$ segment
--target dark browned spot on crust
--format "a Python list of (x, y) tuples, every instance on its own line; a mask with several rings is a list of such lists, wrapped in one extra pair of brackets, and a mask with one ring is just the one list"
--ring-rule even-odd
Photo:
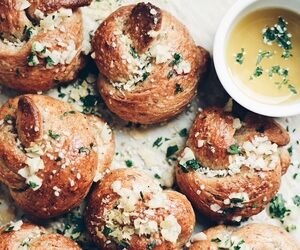
[(17, 129), (19, 137), (21, 141), (26, 147), (30, 146), (30, 142), (35, 142), (41, 139), (42, 137), (42, 120), (38, 109), (30, 97), (26, 96), (21, 96), (18, 102), (17, 117), (16, 122), (17, 120)]
[(132, 10), (128, 23), (127, 31), (130, 35), (134, 43), (135, 48), (140, 52), (143, 52), (151, 45), (149, 44), (155, 39), (149, 35), (149, 31), (157, 31), (161, 28), (162, 18), (162, 13), (160, 9), (150, 3), (138, 3)]

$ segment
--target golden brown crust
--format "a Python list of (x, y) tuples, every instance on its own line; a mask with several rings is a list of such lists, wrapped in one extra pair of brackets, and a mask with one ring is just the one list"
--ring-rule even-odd
[[(27, 17), (25, 13), (27, 9), (23, 10), (18, 9), (21, 3), (13, 3), (16, 1), (10, 1), (6, 0), (4, 3), (0, 2), (0, 14), (5, 12), (3, 22), (0, 23), (3, 34), (3, 38), (0, 42), (0, 82), (8, 87), (28, 92), (42, 91), (47, 90), (57, 85), (57, 83), (64, 83), (69, 82), (75, 79), (78, 72), (84, 65), (84, 59), (81, 53), (81, 47), (83, 39), (83, 29), (82, 16), (80, 10), (75, 9), (71, 16), (64, 16), (59, 24), (54, 24), (54, 29), (46, 27), (35, 26)], [(33, 61), (32, 56), (41, 52), (35, 53), (32, 48), (37, 43), (47, 47), (48, 51), (68, 54), (68, 58), (64, 55), (58, 64), (52, 66), (46, 63), (49, 56), (39, 55), (34, 61), (38, 60), (39, 64), (35, 66), (30, 66), (30, 62)]]
[[(48, 218), (57, 216), (68, 211), (78, 205), (87, 194), (92, 184), (97, 171), (105, 171), (111, 163), (114, 152), (114, 138), (112, 134), (108, 140), (102, 137), (102, 131), (105, 124), (101, 119), (91, 116), (87, 116), (75, 111), (71, 105), (46, 96), (34, 95), (25, 95), (8, 101), (0, 110), (0, 119), (3, 123), (0, 128), (0, 178), (10, 189), (12, 196), (25, 212), (35, 217)], [(33, 106), (28, 110), (33, 112), (42, 119), (42, 125), (34, 123), (33, 131), (40, 131), (42, 140), (35, 141), (29, 136), (24, 139), (18, 132), (24, 133), (22, 125), (15, 129), (15, 120), (20, 121), (19, 115), (26, 118), (25, 121), (30, 118), (32, 112), (27, 113), (27, 109), (17, 110), (25, 100)], [(44, 165), (33, 174), (42, 180), (42, 186), (36, 190), (28, 186), (28, 179), (21, 176), (20, 171), (29, 169), (36, 165), (28, 163), (28, 159), (41, 159)], [(42, 151), (39, 156), (34, 155), (34, 151)], [(25, 144), (31, 142), (30, 147)], [(36, 149), (31, 150), (32, 146)]]
[(43, 0), (29, 0), (30, 4), (31, 4), (29, 8), (27, 9), (27, 13), (33, 18), (35, 18), (35, 11), (38, 10), (42, 11), (44, 13), (51, 13), (60, 9), (61, 8), (72, 9), (76, 9), (83, 6), (89, 5), (92, 1), (92, 0)]
[(240, 228), (236, 228), (221, 226), (214, 227), (209, 229), (204, 232), (207, 238), (207, 239), (197, 241), (192, 244), (189, 248), (189, 250), (215, 250), (219, 249), (216, 243), (211, 241), (227, 233), (232, 236), (245, 241), (244, 245), (248, 245), (249, 249), (256, 250), (269, 250), (280, 249), (299, 250), (300, 248), (294, 239), (283, 229), (272, 225), (264, 224), (257, 224), (255, 223), (246, 225)]
[[(96, 32), (93, 42), (96, 63), (102, 74), (98, 80), (99, 90), (110, 110), (125, 120), (146, 124), (156, 123), (170, 119), (183, 111), (186, 106), (196, 94), (198, 81), (206, 70), (209, 56), (205, 50), (196, 46), (186, 27), (170, 14), (150, 4), (140, 3), (141, 4), (122, 7), (115, 12), (102, 23)], [(179, 60), (183, 60), (189, 65), (187, 71), (178, 73), (174, 69), (174, 61), (179, 64)], [(158, 56), (166, 57), (159, 61)], [(173, 59), (180, 54), (180, 59)]]
[(0, 230), (0, 249), (12, 250), (16, 250), (25, 245), (31, 250), (41, 250), (45, 249), (50, 250), (62, 250), (64, 249), (79, 250), (81, 249), (75, 242), (61, 235), (57, 234), (49, 234), (44, 228), (31, 224), (27, 223), (23, 223), (23, 224), (19, 230), (14, 230), (9, 232), (5, 232), (6, 227), (2, 227)]
[(130, 246), (126, 249), (147, 249), (147, 247), (155, 242), (152, 249), (160, 250), (165, 249), (180, 249), (187, 241), (191, 235), (195, 224), (195, 216), (191, 205), (184, 195), (174, 191), (161, 191), (157, 183), (148, 176), (147, 175), (136, 170), (128, 169), (121, 169), (119, 170), (115, 170), (106, 175), (99, 185), (93, 190), (87, 205), (85, 218), (88, 231), (97, 245), (103, 249), (123, 249), (116, 243), (116, 239), (103, 233), (104, 226), (108, 227), (105, 218), (105, 211), (109, 211), (115, 208), (119, 201), (120, 197), (112, 188), (112, 184), (117, 181), (121, 182), (123, 188), (129, 188), (146, 186), (156, 188), (160, 193), (162, 192), (170, 203), (168, 209), (164, 208), (156, 208), (154, 214), (147, 216), (144, 211), (148, 208), (145, 204), (153, 197), (154, 193), (143, 192), (142, 195), (144, 200), (137, 203), (134, 211), (135, 215), (131, 217), (131, 224), (134, 229), (133, 222), (135, 218), (147, 218), (152, 221), (154, 221), (159, 225), (168, 215), (172, 215), (176, 218), (178, 223), (181, 227), (181, 231), (175, 244), (166, 240), (160, 240), (161, 236), (158, 232), (150, 236), (134, 234), (128, 242)]
[[(176, 170), (176, 179), (181, 191), (186, 195), (193, 204), (199, 211), (213, 220), (218, 221), (238, 221), (256, 214), (263, 210), (277, 192), (280, 186), (281, 175), (285, 173), (290, 163), (290, 157), (286, 150), (282, 148), (278, 148), (278, 153), (274, 153), (278, 163), (271, 169), (266, 170), (253, 168), (244, 165), (236, 172), (234, 172), (233, 157), (228, 151), (231, 145), (241, 145), (245, 142), (251, 141), (258, 136), (261, 138), (267, 136), (272, 143), (276, 142), (281, 146), (289, 142), (289, 134), (280, 125), (268, 118), (259, 118), (252, 115), (251, 121), (247, 118), (241, 123), (242, 127), (234, 127), (233, 124), (237, 122), (231, 114), (216, 108), (208, 108), (198, 115), (190, 131), (187, 143), (187, 147), (192, 150), (194, 156), (199, 163), (204, 172), (191, 169), (187, 170), (179, 164)], [(265, 124), (264, 131), (256, 129)], [(243, 198), (243, 202), (237, 200)], [(275, 134), (280, 134), (279, 138)], [(213, 175), (211, 171), (215, 171)]]

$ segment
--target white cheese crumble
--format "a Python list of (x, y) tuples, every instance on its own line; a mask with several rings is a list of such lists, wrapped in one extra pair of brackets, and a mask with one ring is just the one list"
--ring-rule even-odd
[(179, 159), (179, 164), (182, 166), (184, 166), (186, 163), (187, 162), (191, 160), (195, 160), (195, 156), (192, 150), (188, 147), (186, 147), (183, 152), (180, 158)]
[(161, 64), (166, 62), (172, 59), (172, 55), (170, 47), (167, 45), (159, 44), (155, 44), (150, 50), (151, 56), (155, 58), (156, 62), (156, 64)]
[(164, 238), (165, 239), (175, 244), (181, 232), (181, 227), (178, 223), (177, 219), (172, 215), (168, 215), (163, 222), (162, 221), (160, 225), (161, 227), (161, 233)]
[(186, 74), (190, 73), (191, 69), (191, 65), (190, 62), (186, 61), (187, 60), (182, 60), (178, 65), (174, 65), (174, 69), (177, 73), (177, 74), (181, 75), (182, 74)]
[(208, 239), (207, 235), (203, 232), (199, 232), (201, 233), (198, 233), (192, 236), (191, 238), (191, 242), (203, 241), (204, 239), (204, 241)]
[[(172, 215), (168, 216), (159, 224), (151, 218), (156, 214), (156, 208), (162, 208), (169, 209), (169, 205), (170, 201), (159, 186), (149, 186), (145, 183), (144, 185), (135, 183), (129, 188), (122, 187), (122, 182), (118, 180), (113, 182), (111, 186), (112, 190), (120, 196), (118, 206), (111, 210), (104, 210), (104, 217), (106, 225), (112, 231), (108, 234), (119, 241), (124, 240), (130, 240), (133, 234), (142, 235), (155, 235), (161, 233), (161, 237), (165, 240), (173, 242), (176, 242), (181, 231), (181, 227), (178, 223), (176, 218)], [(137, 204), (142, 201), (147, 208), (144, 210), (137, 210)]]
[(29, 185), (34, 191), (38, 190), (42, 185), (42, 179), (40, 178), (36, 175), (39, 170), (44, 169), (44, 163), (41, 157), (42, 156), (44, 155), (44, 152), (40, 144), (35, 144), (31, 147), (27, 148), (25, 148), (27, 158), (25, 162), (27, 166), (19, 170), (18, 173), (21, 176), (26, 179), (25, 183)]

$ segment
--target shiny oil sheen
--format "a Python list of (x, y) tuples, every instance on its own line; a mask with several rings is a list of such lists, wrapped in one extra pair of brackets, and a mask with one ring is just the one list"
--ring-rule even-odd
[[(227, 56), (229, 71), (236, 84), (249, 96), (261, 102), (271, 104), (282, 104), (288, 102), (293, 102), (300, 99), (300, 15), (288, 10), (277, 8), (269, 8), (256, 11), (247, 15), (234, 27), (228, 41)], [(287, 60), (281, 57), (283, 49), (278, 46), (276, 42), (273, 42), (273, 45), (268, 45), (263, 42), (263, 29), (267, 26), (271, 27), (277, 23), (279, 16), (283, 17), (288, 23), (287, 27), (288, 32), (292, 34), (292, 54), (294, 55)], [(296, 95), (291, 93), (286, 85), (279, 89), (275, 82), (279, 82), (282, 78), (276, 75), (270, 78), (267, 70), (277, 65), (289, 69), (289, 79), (298, 92)], [(260, 64), (264, 70), (264, 74), (251, 80), (250, 77), (255, 70), (256, 66), (257, 57), (259, 50), (275, 52), (271, 58), (264, 58)], [(235, 55), (241, 51), (241, 47), (245, 49), (244, 61), (242, 65), (236, 62)]]

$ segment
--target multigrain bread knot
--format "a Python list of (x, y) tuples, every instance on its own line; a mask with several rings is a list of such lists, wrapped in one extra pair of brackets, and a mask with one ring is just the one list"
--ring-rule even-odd
[(75, 79), (78, 72), (84, 65), (84, 59), (81, 54), (81, 50), (83, 39), (83, 25), (82, 16), (78, 7), (89, 4), (91, 0), (66, 0), (62, 1), (54, 0), (49, 1), (41, 0), (4, 0), (0, 2), (0, 34), (0, 83), (12, 88), (28, 92), (48, 90), (58, 83), (64, 83)]
[(209, 57), (208, 53), (204, 49), (197, 46), (185, 26), (169, 13), (149, 3), (139, 3), (139, 4), (122, 7), (107, 18), (98, 29), (93, 40), (93, 46), (95, 53), (95, 60), (101, 73), (98, 80), (99, 90), (109, 109), (123, 119), (143, 124), (151, 124), (168, 120), (183, 111), (195, 95), (197, 90), (197, 84), (206, 69)]
[(9, 187), (12, 197), (23, 210), (34, 217), (45, 218), (51, 218), (67, 212), (81, 203), (91, 187), (93, 180), (97, 181), (109, 166), (112, 160), (114, 152), (114, 138), (111, 130), (100, 118), (93, 116), (87, 116), (75, 111), (71, 105), (46, 96), (36, 95), (25, 95), (9, 100), (0, 110), (0, 180)]
[(59, 234), (52, 234), (48, 232), (42, 227), (27, 223), (23, 223), (22, 221), (17, 221), (17, 222), (9, 224), (0, 228), (0, 249), (11, 250), (27, 249), (34, 250), (66, 250), (64, 249), (73, 250), (81, 250), (77, 243), (66, 237)]
[(193, 231), (195, 224), (195, 215), (192, 206), (185, 196), (175, 191), (163, 191), (157, 182), (147, 175), (136, 170), (128, 169), (123, 169), (119, 170), (115, 170), (106, 175), (98, 186), (92, 191), (87, 205), (85, 217), (87, 229), (95, 243), (102, 249), (123, 249), (125, 248), (129, 250), (144, 249), (162, 250), (181, 249), (189, 239)]
[(294, 239), (282, 228), (271, 225), (266, 224), (262, 224), (252, 223), (239, 228), (227, 227), (221, 225), (207, 230), (194, 236), (192, 240), (194, 241), (188, 249), (191, 250), (207, 250), (230, 249), (257, 250), (273, 250), (277, 249), (294, 250), (299, 250), (300, 248)]
[(181, 190), (191, 201), (200, 212), (215, 221), (234, 221), (239, 222), (243, 219), (256, 214), (263, 210), (277, 192), (280, 185), (281, 177), (286, 171), (290, 162), (289, 152), (282, 147), (289, 143), (289, 133), (272, 119), (248, 113), (243, 121), (229, 113), (217, 108), (208, 108), (198, 115), (190, 131), (186, 147), (181, 154), (176, 172), (177, 182)]

